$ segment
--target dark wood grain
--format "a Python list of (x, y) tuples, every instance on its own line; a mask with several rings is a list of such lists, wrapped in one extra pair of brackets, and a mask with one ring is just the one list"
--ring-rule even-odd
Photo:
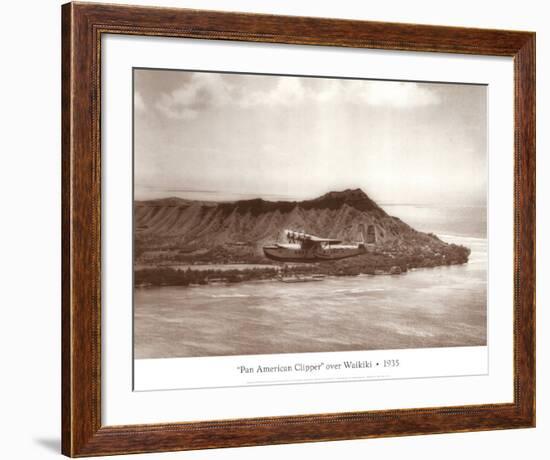
[[(458, 28), (343, 20), (230, 13), (176, 9), (71, 3), (62, 7), (62, 386), (62, 452), (69, 456), (83, 456), (285, 443), (528, 427), (535, 423), (535, 34), (527, 32)], [(100, 219), (101, 215), (100, 82), (100, 38), (103, 33), (129, 34), (280, 43), (509, 56), (515, 59), (515, 136), (514, 361), (515, 402), (508, 404), (260, 418), (209, 422), (130, 426), (101, 426), (101, 298), (101, 252)]]

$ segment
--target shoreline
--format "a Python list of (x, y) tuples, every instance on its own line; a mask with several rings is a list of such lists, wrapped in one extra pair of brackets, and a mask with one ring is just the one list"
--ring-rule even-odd
[[(229, 282), (217, 281), (209, 282), (206, 284), (200, 284), (198, 283), (186, 285), (170, 284), (159, 284), (161, 285), (150, 284), (134, 285), (134, 289), (147, 289), (167, 287), (198, 288), (209, 286), (215, 287), (224, 286), (233, 286), (239, 284), (254, 284), (269, 283), (281, 280), (277, 277), (272, 278), (254, 279), (238, 282)], [(411, 268), (405, 272), (399, 273), (391, 273), (387, 272), (370, 274), (366, 273), (362, 273), (355, 275), (323, 275), (326, 280), (332, 280), (340, 278), (358, 278), (391, 277), (397, 277), (405, 275), (409, 272), (414, 272), (444, 268), (458, 267), (462, 265), (466, 265), (468, 262), (463, 264), (445, 265)], [(311, 275), (322, 275), (321, 273), (314, 273)]]
[[(424, 253), (405, 252), (382, 250), (367, 255), (338, 261), (328, 264), (322, 262), (303, 264), (288, 264), (283, 267), (279, 264), (266, 262), (252, 263), (247, 261), (239, 262), (230, 261), (226, 263), (199, 261), (195, 264), (201, 269), (193, 269), (193, 263), (181, 264), (151, 265), (134, 269), (134, 288), (164, 287), (173, 286), (192, 287), (210, 285), (232, 285), (242, 283), (269, 281), (282, 281), (283, 276), (290, 280), (320, 276), (333, 278), (345, 276), (398, 276), (412, 270), (468, 264), (472, 249), (454, 243), (465, 241), (487, 241), (487, 238), (467, 237), (446, 234), (437, 236), (444, 245), (436, 250), (432, 248), (424, 249)], [(302, 282), (309, 282), (308, 278)]]

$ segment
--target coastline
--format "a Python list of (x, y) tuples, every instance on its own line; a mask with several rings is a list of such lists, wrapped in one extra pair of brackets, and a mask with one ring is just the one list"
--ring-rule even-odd
[[(480, 345), (486, 344), (486, 239), (472, 240), (472, 256), (466, 264), (413, 269), (404, 275), (378, 276), (363, 274), (355, 276), (327, 276), (323, 282), (287, 284), (272, 279), (254, 280), (238, 283), (212, 283), (208, 285), (170, 286), (144, 288), (135, 290), (136, 357), (155, 358), (334, 351)], [(234, 333), (236, 329), (256, 332)], [(158, 337), (171, 337), (159, 342)], [(217, 337), (209, 342), (206, 337)]]
[(412, 253), (401, 254), (397, 251), (386, 248), (380, 248), (375, 252), (353, 258), (332, 263), (292, 264), (282, 266), (278, 264), (246, 262), (213, 263), (206, 261), (197, 265), (200, 269), (194, 269), (192, 264), (162, 264), (134, 269), (134, 288), (140, 288), (170, 286), (180, 286), (187, 287), (224, 284), (229, 285), (246, 282), (271, 281), (280, 280), (282, 276), (289, 277), (309, 277), (319, 275), (327, 277), (356, 276), (362, 275), (377, 276), (398, 276), (410, 270), (465, 264), (469, 262), (471, 249), (461, 244), (467, 241), (482, 243), (486, 238), (443, 234), (435, 235), (442, 244), (435, 249), (431, 248), (428, 256), (425, 248), (421, 258)]

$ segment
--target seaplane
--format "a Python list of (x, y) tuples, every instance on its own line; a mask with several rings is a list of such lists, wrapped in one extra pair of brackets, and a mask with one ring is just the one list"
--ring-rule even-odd
[[(264, 246), (263, 251), (266, 257), (273, 260), (283, 262), (318, 262), (331, 261), (358, 256), (368, 252), (367, 246), (371, 246), (374, 241), (365, 243), (364, 241), (354, 244), (343, 244), (342, 240), (327, 238), (323, 238), (303, 232), (299, 232), (291, 230), (285, 230), (284, 233), (287, 239), (287, 243), (276, 243)], [(369, 225), (368, 237), (374, 234), (374, 227)]]

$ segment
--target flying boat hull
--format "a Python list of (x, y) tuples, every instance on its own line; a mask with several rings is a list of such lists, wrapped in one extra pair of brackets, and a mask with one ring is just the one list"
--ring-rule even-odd
[(272, 260), (283, 262), (319, 262), (339, 260), (360, 255), (366, 253), (366, 249), (364, 245), (352, 246), (332, 246), (328, 248), (315, 247), (308, 250), (288, 247), (284, 245), (275, 244), (262, 247), (266, 257)]

